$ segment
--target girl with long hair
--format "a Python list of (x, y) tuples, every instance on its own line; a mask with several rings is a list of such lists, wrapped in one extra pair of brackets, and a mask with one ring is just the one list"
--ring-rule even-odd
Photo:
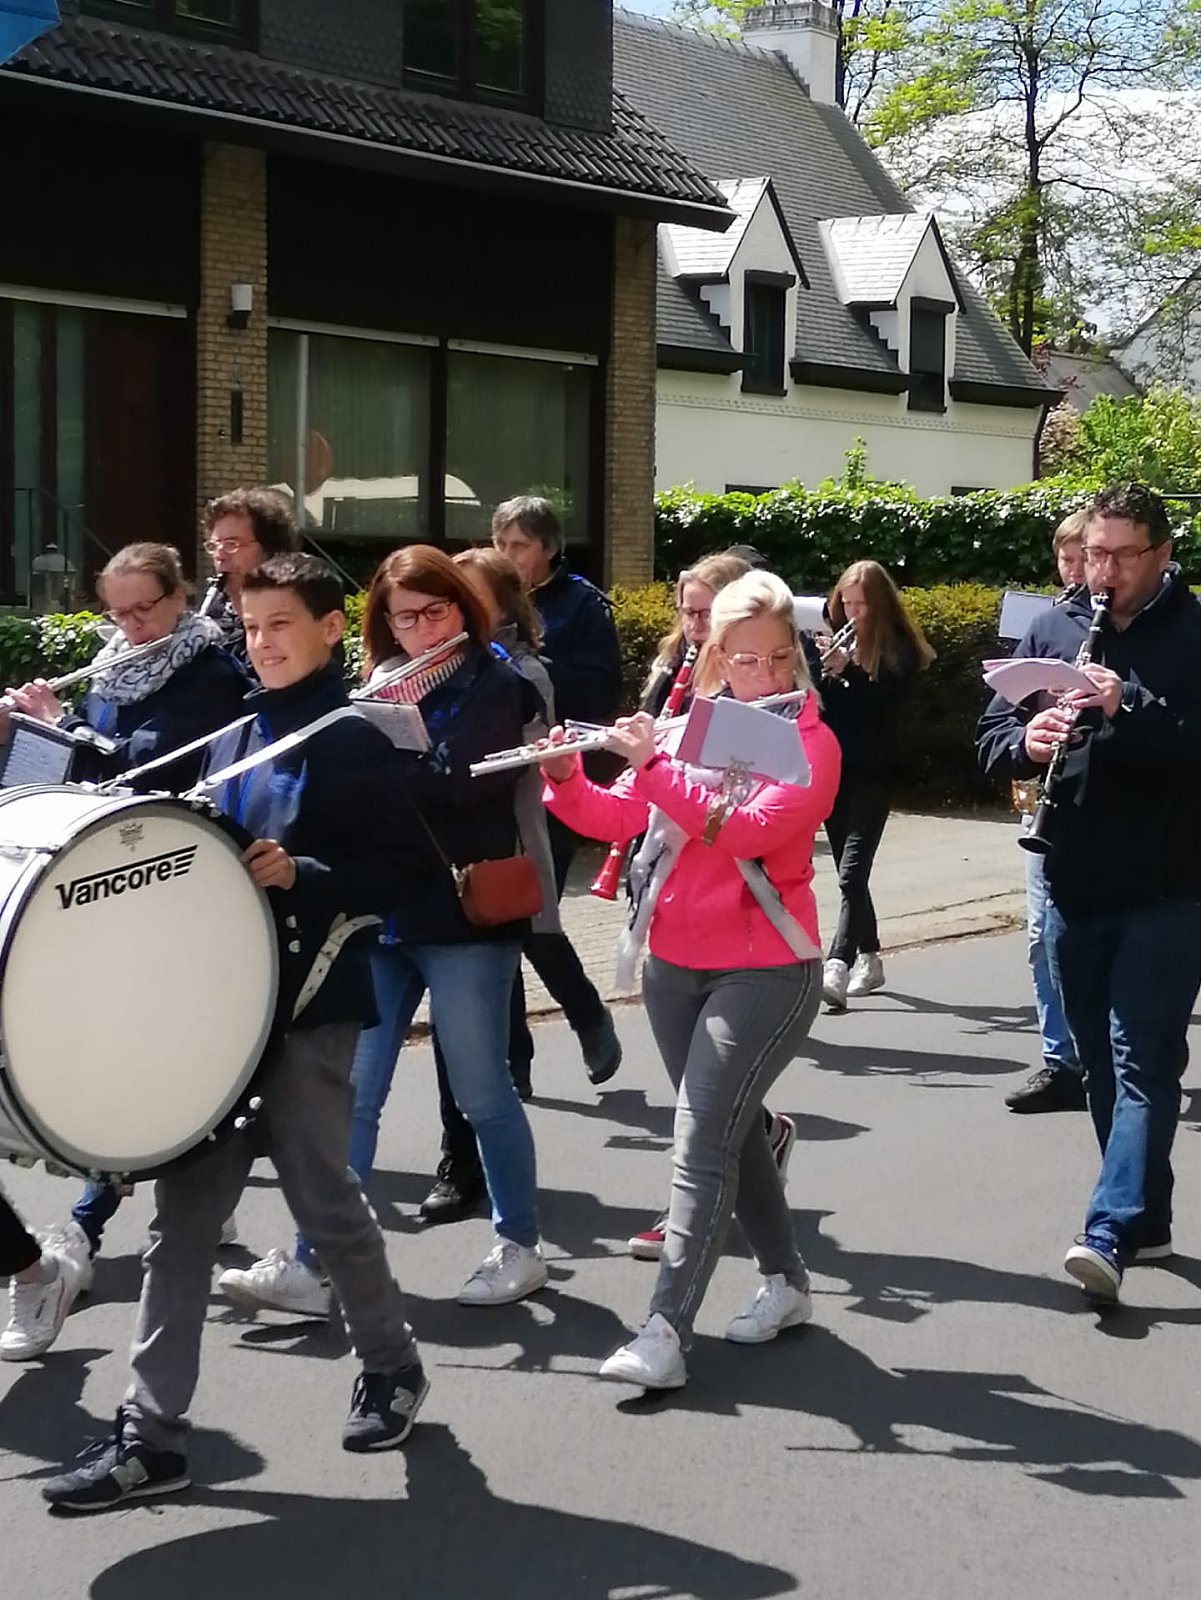
[[(838, 874), (841, 899), (840, 917), (824, 968), (823, 997), (832, 1010), (845, 1010), (847, 996), (867, 995), (885, 984), (876, 919), (869, 888), (871, 869), (890, 810), (895, 741), (903, 704), (916, 678), (935, 656), (885, 568), (872, 560), (858, 560), (844, 571), (829, 594), (828, 613), (835, 633), (849, 622), (856, 628), (853, 649), (826, 655), (821, 682), (825, 721), (837, 736), (842, 752), (842, 779), (825, 828)], [(819, 650), (830, 641), (817, 640)]]
[[(809, 1285), (763, 1118), (763, 1095), (801, 1049), (821, 998), (812, 858), (813, 838), (835, 797), (839, 765), (837, 743), (820, 719), (815, 693), (780, 711), (793, 718), (812, 773), (808, 786), (769, 781), (741, 787), (670, 761), (662, 746), (665, 735), (644, 712), (617, 722), (610, 744), (630, 765), (609, 790), (592, 784), (573, 755), (545, 762), (547, 804), (571, 826), (592, 837), (612, 840), (646, 835), (633, 867), (634, 912), (621, 952), (628, 964), (648, 941), (642, 992), (654, 1035), (677, 1097), (671, 1198), (663, 1248), (647, 1321), (639, 1334), (602, 1364), (600, 1376), (649, 1388), (676, 1388), (686, 1381), (685, 1353), (730, 1220), (736, 1217), (756, 1256), (762, 1281), (751, 1304), (725, 1331), (734, 1343), (762, 1343), (811, 1317)], [(748, 701), (810, 685), (799, 647), (791, 594), (779, 578), (756, 571), (727, 586), (713, 600), (710, 638), (699, 665), (698, 690)]]

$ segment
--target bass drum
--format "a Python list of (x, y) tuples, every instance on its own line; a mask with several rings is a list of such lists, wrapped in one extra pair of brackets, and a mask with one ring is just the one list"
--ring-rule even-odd
[(230, 1129), (253, 1101), (256, 1080), (279, 1026), (279, 944), (268, 900), (247, 875), (231, 826), (207, 810), (173, 798), (105, 795), (67, 786), (0, 790), (0, 1155), (88, 1176), (131, 1178), (154, 1175)]

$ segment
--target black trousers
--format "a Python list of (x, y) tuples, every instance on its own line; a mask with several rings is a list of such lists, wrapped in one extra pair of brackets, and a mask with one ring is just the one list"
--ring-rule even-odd
[(29, 1233), (5, 1196), (0, 1193), (0, 1278), (10, 1277), (29, 1268), (40, 1260), (42, 1252), (37, 1240)]
[(852, 964), (858, 955), (876, 953), (879, 949), (877, 922), (869, 888), (871, 868), (889, 815), (891, 797), (889, 785), (882, 779), (844, 772), (834, 806), (826, 822), (826, 830), (837, 872), (842, 903), (836, 931), (827, 957)]
[[(569, 937), (561, 933), (531, 933), (523, 946), (524, 954), (576, 1034), (602, 1022), (606, 1009), (600, 994), (587, 976)], [(443, 1133), (442, 1152), (462, 1173), (479, 1168), (479, 1159), (473, 1132), (457, 1106), (450, 1090), (443, 1057), (436, 1033), (433, 1038)], [(533, 1040), (527, 1021), (524, 981), (520, 967), (511, 992), (508, 1051), (509, 1071), (518, 1090), (528, 1089), (534, 1050)], [(550, 814), (547, 818), (557, 897), (560, 901), (579, 840), (577, 835)]]

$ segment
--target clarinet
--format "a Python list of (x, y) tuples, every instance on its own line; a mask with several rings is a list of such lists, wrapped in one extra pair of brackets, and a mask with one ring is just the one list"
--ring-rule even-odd
[[(590, 894), (609, 902), (615, 900), (630, 846), (629, 841), (612, 844), (602, 866), (590, 888)], [(675, 716), (679, 712), (690, 686), (694, 667), (700, 646), (692, 642), (687, 648), (672, 684), (658, 720), (665, 720)]]
[[(1057, 806), (1057, 792), (1066, 766), (1070, 734), (1056, 745), (1046, 771), (1039, 800), (1029, 830), (1018, 840), (1021, 847), (1033, 853), (1045, 856), (1053, 850), (1053, 843), (1048, 834), (1051, 818)], [(1081, 668), (1096, 661), (1102, 632), (1114, 597), (1113, 591), (1108, 589), (1091, 596), (1093, 611), (1091, 623), (1074, 663), (1076, 667)]]

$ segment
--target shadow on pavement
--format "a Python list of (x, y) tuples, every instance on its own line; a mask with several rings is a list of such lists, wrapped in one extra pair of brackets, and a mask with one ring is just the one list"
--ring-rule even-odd
[(90, 1588), (91, 1600), (126, 1600), (129, 1595), (171, 1596), (173, 1600), (238, 1600), (288, 1594), (320, 1596), (351, 1595), (357, 1600), (464, 1600), (508, 1600), (537, 1594), (555, 1600), (606, 1600), (617, 1592), (653, 1598), (687, 1594), (702, 1600), (755, 1600), (795, 1592), (796, 1578), (791, 1573), (695, 1542), (634, 1526), (506, 1500), (491, 1493), (486, 1478), (446, 1425), (418, 1423), (402, 1459), (387, 1455), (374, 1463), (386, 1498), (355, 1500), (203, 1489), (192, 1496), (209, 1514), (251, 1516), (262, 1521), (203, 1532), (125, 1557), (102, 1574)]

